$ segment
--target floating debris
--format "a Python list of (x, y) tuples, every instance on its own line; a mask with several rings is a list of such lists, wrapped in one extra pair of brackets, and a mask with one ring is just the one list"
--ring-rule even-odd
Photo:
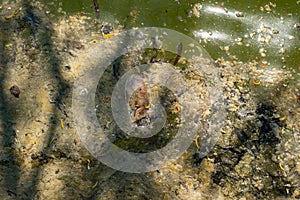
[(202, 9), (202, 5), (199, 3), (198, 3), (194, 5), (192, 9), (189, 13), (189, 17), (194, 16), (198, 18), (199, 18), (201, 13), (200, 10)]
[(103, 25), (101, 28), (101, 31), (104, 38), (107, 39), (112, 37), (113, 36), (114, 36), (113, 32), (112, 34), (113, 28), (111, 25), (105, 24), (107, 25)]
[(18, 8), (18, 9), (12, 12), (7, 16), (5, 16), (6, 21), (7, 20), (11, 19), (19, 14), (22, 9), (23, 8)]
[(19, 98), (20, 92), (20, 90), (18, 86), (14, 85), (10, 88), (10, 93), (17, 98)]
[(252, 82), (252, 83), (254, 86), (258, 86), (262, 83), (260, 82), (262, 81), (258, 80), (253, 79)]
[(98, 180), (92, 187), (93, 189), (97, 187), (98, 185)]
[(90, 159), (87, 159), (87, 169), (90, 170), (91, 169), (90, 165), (91, 163)]
[(275, 29), (273, 31), (272, 29), (272, 34), (279, 34), (279, 30)]
[(199, 136), (198, 134), (195, 139), (195, 144), (198, 150), (199, 148), (200, 150), (200, 146), (198, 141), (200, 137)]
[(174, 66), (178, 63), (178, 62), (181, 56), (183, 47), (182, 43), (181, 42), (178, 46), (178, 48), (176, 56), (174, 60), (174, 64), (173, 62)]
[(91, 44), (96, 44), (98, 42), (94, 39), (89, 42)]
[(53, 137), (50, 142), (49, 145), (52, 145), (53, 143), (57, 138), (55, 137)]
[(241, 46), (242, 44), (243, 46), (243, 38), (240, 37), (235, 39), (236, 44)]
[(60, 124), (62, 129), (64, 129), (65, 128), (63, 119), (60, 119)]
[(280, 52), (278, 53), (285, 54), (286, 50), (283, 48), (282, 48), (278, 51)]
[(264, 59), (261, 63), (261, 65), (264, 69), (265, 68), (267, 67), (269, 63), (266, 61)]
[(127, 102), (133, 112), (134, 110), (133, 117), (133, 122), (137, 122), (137, 121), (146, 117), (147, 115), (147, 110), (148, 110), (150, 106), (149, 98), (147, 92), (147, 87), (143, 81), (137, 77), (138, 78), (137, 80), (135, 76), (132, 76), (127, 83), (126, 94)]
[(295, 29), (299, 31), (300, 31), (300, 23), (296, 23), (294, 26)]
[(236, 17), (244, 17), (244, 13), (242, 12), (238, 12), (234, 15), (236, 15)]
[(96, 18), (99, 19), (100, 17), (100, 11), (99, 7), (98, 0), (93, 0), (95, 12), (96, 14)]
[(175, 114), (181, 111), (181, 107), (179, 103), (176, 102), (174, 106), (174, 112)]
[(272, 11), (270, 5), (265, 5), (264, 8), (268, 13)]
[(109, 34), (113, 31), (113, 27), (107, 24), (105, 26), (104, 24), (101, 28), (101, 32), (105, 35)]
[(103, 36), (106, 40), (107, 39), (111, 38), (114, 34), (110, 34), (112, 33), (108, 34), (107, 34)]

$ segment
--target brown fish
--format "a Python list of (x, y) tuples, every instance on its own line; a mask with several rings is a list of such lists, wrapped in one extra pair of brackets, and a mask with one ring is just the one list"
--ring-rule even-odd
[(133, 123), (147, 116), (147, 111), (149, 108), (149, 97), (147, 91), (147, 87), (143, 81), (137, 76), (133, 76), (129, 78), (129, 79), (126, 90), (126, 100), (129, 106), (134, 113), (133, 119)]

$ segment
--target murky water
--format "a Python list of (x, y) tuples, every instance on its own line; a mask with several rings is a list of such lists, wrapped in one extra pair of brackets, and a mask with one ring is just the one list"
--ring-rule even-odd
[[(235, 57), (245, 62), (255, 60), (259, 60), (277, 68), (284, 67), (292, 68), (299, 71), (300, 32), (299, 23), (299, 13), (300, 5), (299, 1), (268, 1), (266, 0), (257, 2), (247, 1), (234, 1), (230, 0), (224, 1), (212, 1), (208, 2), (204, 1), (152, 1), (142, 0), (134, 1), (104, 0), (99, 2), (101, 19), (108, 21), (116, 19), (127, 28), (136, 27), (165, 27), (182, 32), (200, 41), (213, 58), (224, 57), (234, 59)], [(80, 0), (70, 1), (60, 1), (49, 1), (53, 6), (53, 10), (60, 8), (70, 14), (82, 12), (88, 13), (93, 17), (95, 16), (93, 7), (88, 1)]]
[[(299, 198), (300, 192), (299, 180), (300, 176), (299, 133), (300, 128), (299, 53), (299, 7), (300, 1), (227, 1), (217, 2), (173, 0), (169, 1), (147, 0), (128, 1), (100, 0), (100, 21), (95, 23), (95, 13), (92, 0), (57, 1), (0, 1), (0, 170), (0, 199), (277, 199)], [(102, 136), (93, 133), (89, 126), (85, 134), (87, 141), (81, 140), (76, 129), (74, 117), (79, 109), (72, 112), (72, 94), (74, 83), (83, 72), (102, 59), (102, 53), (94, 49), (103, 50), (103, 45), (108, 45), (104, 50), (114, 50), (108, 42), (111, 35), (101, 35), (101, 24), (113, 25), (116, 37), (120, 31), (134, 27), (163, 27), (179, 31), (197, 40), (209, 53), (214, 60), (205, 69), (203, 60), (185, 62), (184, 55), (175, 68), (187, 81), (188, 94), (198, 94), (198, 101), (190, 101), (190, 95), (183, 99), (184, 103), (169, 90), (151, 85), (149, 80), (156, 80), (146, 73), (120, 83), (119, 75), (123, 75), (134, 66), (153, 59), (158, 64), (174, 58), (179, 44), (173, 44), (175, 50), (171, 54), (162, 50), (155, 57), (153, 47), (147, 52), (131, 52), (120, 59), (120, 72), (115, 74), (112, 65), (105, 70), (97, 87), (91, 83), (96, 92), (90, 113), (97, 111), (97, 126), (101, 126), (111, 142), (123, 149), (134, 152), (151, 152), (155, 149), (163, 147), (176, 136), (175, 131), (180, 128), (182, 121), (178, 118), (185, 106), (191, 108), (200, 107), (193, 119), (199, 120), (214, 114), (213, 123), (202, 122), (196, 137), (189, 137), (192, 143), (182, 156), (172, 163), (154, 172), (135, 174), (119, 172), (101, 163), (92, 152), (96, 150), (106, 150), (94, 144), (88, 152), (85, 144), (102, 141)], [(114, 98), (113, 90), (118, 83), (125, 87), (123, 104), (131, 127), (143, 129), (155, 111), (156, 101), (159, 97), (166, 112), (159, 112), (167, 115), (166, 120), (161, 120), (162, 132), (149, 140), (126, 136), (114, 121), (111, 102)], [(220, 136), (211, 152), (203, 158), (200, 153), (207, 149), (202, 143), (207, 141), (204, 133), (213, 128)], [(211, 107), (207, 99), (209, 95), (219, 102)], [(146, 82), (147, 94), (143, 90), (138, 93), (134, 90), (144, 87), (140, 80)], [(117, 164), (124, 165), (126, 160), (119, 156)], [(174, 80), (171, 84), (182, 89), (182, 84)], [(171, 73), (167, 72), (159, 76), (161, 81)], [(209, 83), (216, 83), (216, 79), (220, 79), (218, 89)], [(82, 94), (88, 94), (89, 87), (81, 89)], [(219, 116), (219, 103), (225, 106)], [(156, 96), (151, 96), (152, 91), (159, 92)], [(147, 115), (137, 116), (138, 111)], [(183, 50), (190, 46), (184, 43)], [(195, 120), (187, 120), (191, 125)], [(165, 69), (171, 62), (163, 65)], [(80, 118), (78, 124), (84, 124)]]

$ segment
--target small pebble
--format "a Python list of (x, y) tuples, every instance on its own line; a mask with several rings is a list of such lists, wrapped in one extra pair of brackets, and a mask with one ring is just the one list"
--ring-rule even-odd
[(14, 85), (10, 88), (10, 92), (14, 97), (19, 98), (20, 90), (18, 87), (19, 86)]
[(107, 34), (111, 33), (113, 31), (113, 27), (107, 24), (107, 25), (102, 26), (101, 31), (102, 33), (106, 35)]
[(244, 17), (244, 13), (240, 12), (237, 12), (236, 15), (236, 17)]
[(279, 34), (279, 30), (274, 29), (273, 31), (272, 29), (272, 34)]

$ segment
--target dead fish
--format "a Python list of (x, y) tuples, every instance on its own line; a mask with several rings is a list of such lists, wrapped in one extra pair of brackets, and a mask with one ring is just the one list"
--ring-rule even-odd
[(10, 92), (14, 97), (19, 98), (20, 92), (20, 90), (18, 86), (14, 85), (10, 88)]
[(131, 75), (127, 81), (126, 82), (125, 88), (126, 92), (126, 101), (132, 111), (134, 111), (133, 119), (133, 123), (147, 116), (147, 111), (149, 108), (149, 99), (147, 91), (147, 87), (141, 77), (137, 75)]

